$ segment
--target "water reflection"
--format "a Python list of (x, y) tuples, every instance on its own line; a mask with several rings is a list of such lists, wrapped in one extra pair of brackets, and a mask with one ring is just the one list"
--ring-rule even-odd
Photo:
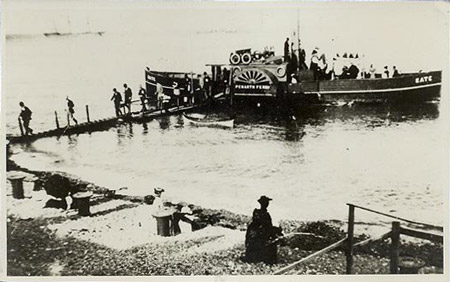
[(285, 140), (288, 141), (292, 141), (296, 142), (300, 140), (305, 134), (304, 129), (304, 125), (300, 123), (296, 120), (295, 116), (292, 116), (290, 121), (287, 122), (285, 126)]
[(78, 138), (78, 135), (68, 135), (67, 138), (68, 149), (71, 150), (76, 150)]
[(171, 124), (170, 120), (170, 116), (164, 116), (162, 117), (161, 117), (157, 119), (156, 119), (159, 123), (161, 131), (162, 130), (164, 130), (169, 129), (169, 128)]
[(322, 126), (329, 122), (333, 122), (337, 120), (345, 122), (355, 123), (360, 126), (369, 127), (389, 126), (402, 122), (412, 122), (420, 120), (428, 120), (439, 118), (439, 104), (435, 103), (425, 103), (423, 104), (386, 105), (382, 104), (369, 105), (365, 104), (359, 104), (336, 106), (323, 106), (319, 105), (313, 106), (304, 106), (295, 108), (280, 115), (277, 108), (269, 109), (257, 109), (239, 113), (236, 120), (237, 124), (244, 124), (248, 125), (257, 124), (269, 124), (275, 126), (285, 126), (293, 128), (292, 119), (293, 115), (298, 123), (307, 124), (313, 126)]
[[(282, 115), (274, 110), (238, 112), (235, 121), (236, 127), (230, 130), (217, 128), (182, 126), (182, 116), (168, 116), (136, 124), (123, 123), (109, 130), (89, 135), (73, 136), (71, 140), (42, 139), (34, 143), (38, 150), (23, 148), (23, 158), (16, 158), (23, 166), (39, 169), (46, 167), (71, 173), (106, 187), (128, 186), (130, 193), (146, 195), (149, 186), (163, 185), (173, 198), (199, 204), (207, 207), (222, 208), (241, 213), (248, 213), (254, 205), (248, 200), (266, 194), (277, 200), (272, 211), (280, 218), (292, 218), (304, 220), (327, 219), (346, 219), (345, 202), (350, 201), (385, 211), (398, 211), (399, 216), (410, 213), (408, 217), (426, 220), (433, 218), (439, 224), (442, 205), (442, 161), (440, 123), (433, 121), (439, 117), (438, 104), (424, 104), (416, 106), (369, 105), (321, 106), (298, 108), (288, 114)], [(383, 223), (376, 220), (361, 215), (360, 221)], [(305, 207), (300, 213), (297, 206)], [(76, 144), (76, 150), (68, 149)]]
[(143, 131), (142, 131), (144, 135), (148, 133), (148, 126), (146, 122), (144, 122), (142, 123)]

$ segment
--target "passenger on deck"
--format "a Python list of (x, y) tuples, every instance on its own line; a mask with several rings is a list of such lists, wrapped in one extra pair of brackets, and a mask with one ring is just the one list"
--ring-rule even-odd
[(319, 69), (319, 60), (316, 49), (315, 51), (314, 49), (312, 52), (312, 54), (310, 66), (310, 70), (312, 70), (314, 74), (314, 80), (316, 80), (318, 79)]
[(384, 67), (383, 78), (389, 78), (390, 77), (389, 74), (388, 66), (386, 66)]
[(115, 111), (117, 117), (121, 116), (122, 114), (120, 107), (121, 107), (122, 98), (120, 93), (114, 87), (113, 91), (113, 95), (111, 99), (111, 101), (114, 101)]
[(188, 74), (185, 74), (184, 81), (184, 90), (182, 96), (183, 94), (183, 102), (184, 104), (188, 104), (192, 103), (191, 99), (192, 81)]
[(349, 70), (347, 66), (345, 66), (342, 68), (342, 72), (340, 76), (338, 77), (341, 79), (348, 79), (350, 78), (350, 74)]
[(375, 68), (372, 63), (370, 66), (369, 73), (369, 77), (371, 78), (375, 78), (376, 69)]
[(211, 90), (211, 80), (207, 73), (205, 72), (204, 71), (203, 77), (204, 85), (203, 85), (205, 92), (207, 100), (208, 99), (210, 98)]
[(71, 101), (67, 95), (66, 100), (67, 100), (68, 112), (69, 118), (70, 118), (74, 121), (77, 126), (78, 122), (74, 116), (75, 111), (74, 110), (74, 104), (72, 100)]
[(277, 236), (281, 236), (281, 228), (273, 226), (271, 217), (267, 210), (269, 203), (272, 199), (262, 195), (258, 201), (260, 204), (261, 208), (253, 211), (252, 219), (247, 229), (245, 241), (246, 250), (245, 257), (246, 262), (263, 262), (269, 264), (273, 264), (277, 263), (277, 244), (272, 242)]
[(125, 106), (128, 110), (128, 113), (132, 112), (131, 111), (132, 93), (131, 89), (126, 85), (128, 84), (124, 84), (124, 102)]
[(29, 124), (31, 120), (32, 111), (22, 102), (19, 103), (21, 110), (19, 117), (22, 120), (25, 131), (25, 135), (33, 134), (33, 130), (29, 127)]
[(287, 38), (284, 44), (284, 62), (289, 62), (289, 38)]
[(306, 54), (304, 49), (302, 49), (300, 43), (301, 45), (300, 39), (299, 42), (299, 69), (302, 70), (307, 70), (308, 68), (305, 62), (306, 62)]
[(157, 104), (157, 108), (161, 110), (163, 109), (164, 99), (165, 94), (164, 93), (163, 86), (159, 83), (157, 83), (156, 86), (156, 90)]
[(396, 66), (393, 66), (393, 73), (392, 77), (399, 77), (400, 75), (397, 69), (396, 70)]
[[(224, 67), (222, 74), (223, 76), (223, 80), (224, 90), (225, 88), (226, 89), (229, 83), (229, 81), (230, 71), (226, 68)], [(225, 90), (224, 91), (225, 94)]]
[(349, 78), (354, 79), (356, 79), (358, 77), (359, 71), (358, 67), (356, 67), (353, 63), (352, 61), (351, 65), (348, 70), (349, 76)]
[(146, 105), (147, 93), (145, 89), (144, 89), (142, 85), (140, 85), (140, 88), (138, 94), (140, 97), (140, 99), (142, 107), (141, 111), (143, 112), (147, 110)]
[(294, 43), (291, 43), (291, 69), (292, 73), (296, 73), (298, 70), (298, 58), (294, 49)]

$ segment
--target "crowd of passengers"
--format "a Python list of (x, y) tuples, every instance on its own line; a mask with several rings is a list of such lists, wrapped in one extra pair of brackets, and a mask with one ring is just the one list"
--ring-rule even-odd
[(382, 73), (378, 73), (372, 63), (368, 69), (364, 67), (360, 57), (358, 54), (345, 53), (341, 55), (337, 54), (333, 57), (332, 61), (328, 62), (325, 54), (319, 54), (319, 48), (316, 47), (313, 51), (312, 50), (309, 68), (306, 63), (306, 53), (304, 49), (302, 49), (299, 41), (298, 49), (294, 49), (294, 43), (289, 43), (289, 38), (287, 38), (284, 44), (284, 60), (288, 63), (287, 67), (288, 81), (294, 83), (298, 81), (298, 71), (310, 69), (313, 73), (314, 80), (354, 79), (385, 78), (398, 77), (400, 74), (395, 65), (390, 72), (388, 66), (385, 66)]

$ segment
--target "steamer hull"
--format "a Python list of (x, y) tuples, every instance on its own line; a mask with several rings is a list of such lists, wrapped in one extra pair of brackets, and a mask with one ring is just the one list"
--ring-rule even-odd
[(297, 91), (295, 90), (296, 86), (294, 85), (290, 87), (294, 92), (300, 92), (309, 97), (316, 97), (318, 100), (326, 102), (377, 102), (400, 101), (428, 101), (439, 100), (440, 96), (441, 82), (442, 71), (435, 71), (431, 72), (407, 74), (394, 78), (366, 79), (350, 79), (322, 81), (306, 81), (297, 85)]

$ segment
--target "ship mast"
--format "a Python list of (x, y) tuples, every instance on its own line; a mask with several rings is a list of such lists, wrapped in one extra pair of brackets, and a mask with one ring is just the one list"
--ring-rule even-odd
[(299, 25), (299, 10), (297, 7), (297, 46), (298, 44), (297, 49), (299, 53), (298, 56), (300, 56), (300, 40)]

